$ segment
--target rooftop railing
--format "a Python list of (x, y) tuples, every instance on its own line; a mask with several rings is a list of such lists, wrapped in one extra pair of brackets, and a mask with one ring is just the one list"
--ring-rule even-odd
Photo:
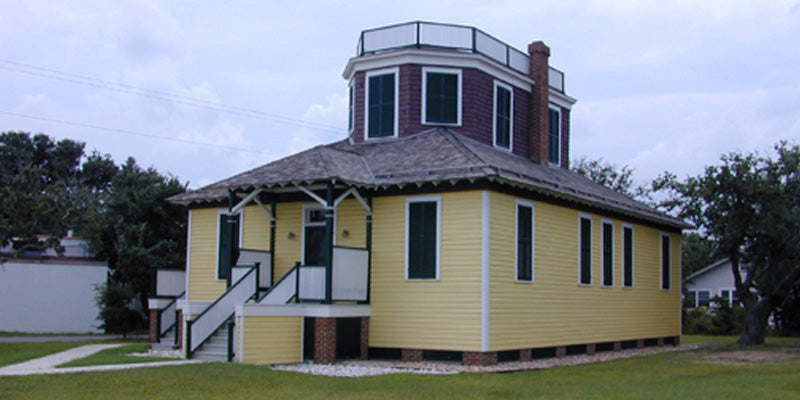
[[(526, 76), (530, 75), (529, 55), (491, 36), (477, 28), (466, 26), (428, 22), (415, 21), (362, 31), (357, 46), (357, 55), (374, 54), (404, 48), (413, 47), (440, 48), (480, 54), (489, 59)], [(550, 67), (549, 79), (551, 88), (564, 92), (564, 73)]]

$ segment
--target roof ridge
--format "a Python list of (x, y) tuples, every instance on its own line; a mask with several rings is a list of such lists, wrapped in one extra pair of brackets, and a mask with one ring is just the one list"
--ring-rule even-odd
[(461, 140), (463, 135), (457, 134), (449, 129), (447, 128), (441, 128), (437, 131), (441, 133), (446, 133), (445, 138), (450, 142), (458, 145), (455, 147), (460, 148), (462, 153), (468, 158), (473, 158), (478, 160), (481, 165), (476, 165), (483, 167), (489, 166), (489, 164), (481, 157), (467, 146)]

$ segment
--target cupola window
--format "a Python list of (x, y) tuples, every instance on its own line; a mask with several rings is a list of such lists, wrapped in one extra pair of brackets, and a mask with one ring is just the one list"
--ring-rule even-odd
[(366, 118), (367, 124), (367, 138), (379, 138), (396, 136), (397, 128), (397, 112), (398, 78), (397, 69), (381, 70), (368, 73), (367, 78), (367, 108)]
[(423, 68), (423, 123), (430, 124), (437, 124), (460, 125), (461, 121), (460, 108), (461, 110), (461, 71), (456, 69)]

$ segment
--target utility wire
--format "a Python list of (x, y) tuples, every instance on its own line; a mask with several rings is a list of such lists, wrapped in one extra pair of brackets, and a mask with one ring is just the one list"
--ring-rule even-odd
[(335, 133), (341, 133), (343, 129), (333, 126), (255, 110), (233, 106), (183, 95), (118, 83), (36, 66), (0, 59), (0, 69), (82, 85), (133, 95), (165, 101), (242, 116), (317, 130)]
[(124, 129), (107, 127), (85, 123), (31, 115), (1, 110), (0, 114), (35, 120), (50, 122), (59, 124), (105, 131), (149, 138), (210, 147), (217, 149), (222, 149), (239, 152), (243, 152), (259, 154), (267, 154), (273, 156), (279, 155), (268, 151), (261, 151), (230, 146), (210, 143), (177, 138), (163, 136)]

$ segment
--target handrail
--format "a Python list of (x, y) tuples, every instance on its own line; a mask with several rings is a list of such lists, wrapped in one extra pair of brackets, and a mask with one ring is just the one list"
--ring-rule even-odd
[(259, 296), (256, 302), (261, 302), (265, 298), (277, 288), (296, 270), (302, 265), (299, 262), (294, 266), (275, 284), (270, 287), (266, 292)]
[[(176, 305), (178, 300), (185, 295), (185, 290), (184, 290), (170, 301), (163, 308), (159, 314), (160, 323), (164, 321), (161, 319), (164, 314), (168, 312), (168, 310)], [(161, 332), (159, 332), (159, 337), (164, 337), (171, 329), (177, 325), (177, 317), (168, 327), (164, 328), (162, 323), (161, 326)]]
[(210, 305), (203, 310), (197, 317), (187, 322), (187, 339), (186, 352), (187, 358), (191, 358), (192, 354), (204, 343), (235, 313), (233, 309), (227, 317), (223, 318), (220, 324), (207, 332), (203, 337), (196, 341), (196, 346), (193, 342), (192, 333), (192, 328), (205, 316), (216, 307), (232, 293), (238, 289), (241, 284), (253, 274), (255, 273), (255, 281), (251, 292), (244, 292), (249, 295), (244, 300), (254, 298), (258, 293), (258, 272), (259, 264), (257, 263), (232, 285), (218, 298)]

